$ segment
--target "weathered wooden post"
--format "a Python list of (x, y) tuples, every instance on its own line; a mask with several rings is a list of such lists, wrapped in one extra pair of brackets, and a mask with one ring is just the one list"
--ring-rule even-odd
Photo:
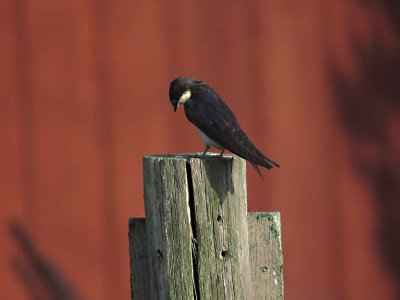
[(283, 283), (283, 262), (281, 242), (280, 212), (253, 212), (248, 214), (249, 246), (251, 273), (251, 278), (253, 291), (252, 295), (253, 299), (283, 299), (284, 294)]
[[(216, 155), (208, 155), (204, 158), (200, 158), (196, 155), (161, 155), (161, 156), (144, 156), (144, 190), (146, 219), (130, 219), (129, 226), (132, 299), (256, 299), (252, 295), (261, 295), (251, 291), (258, 287), (251, 286), (251, 282), (258, 273), (250, 268), (250, 258), (258, 264), (254, 254), (249, 254), (248, 226), (245, 161), (233, 155), (226, 155), (222, 158)], [(255, 222), (251, 228), (266, 230), (265, 224)], [(266, 294), (263, 299), (283, 299), (283, 289), (280, 298)], [(261, 240), (249, 244), (253, 247), (265, 246)], [(255, 268), (266, 267), (270, 261), (265, 260), (263, 255), (261, 265)], [(248, 220), (252, 220), (251, 214)]]

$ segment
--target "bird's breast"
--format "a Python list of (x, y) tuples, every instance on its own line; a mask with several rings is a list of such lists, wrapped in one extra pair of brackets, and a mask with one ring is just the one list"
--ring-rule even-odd
[(196, 128), (198, 131), (203, 140), (206, 145), (214, 147), (223, 150), (221, 149), (225, 149), (222, 146), (209, 137), (202, 131), (198, 128), (196, 126)]

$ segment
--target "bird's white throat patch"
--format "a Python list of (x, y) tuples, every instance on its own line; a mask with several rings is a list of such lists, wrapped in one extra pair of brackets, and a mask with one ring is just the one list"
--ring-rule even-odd
[(189, 100), (191, 96), (191, 92), (190, 89), (187, 89), (181, 96), (178, 102), (179, 104), (183, 104)]

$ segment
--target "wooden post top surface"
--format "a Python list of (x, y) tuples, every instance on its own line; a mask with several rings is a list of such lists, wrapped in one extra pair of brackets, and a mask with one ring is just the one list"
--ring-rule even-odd
[(144, 155), (143, 158), (146, 159), (160, 159), (164, 158), (169, 159), (217, 159), (215, 158), (222, 159), (235, 159), (244, 160), (238, 156), (234, 154), (228, 153), (224, 154), (221, 158), (220, 153), (211, 152), (207, 152), (207, 153), (204, 157), (202, 152), (197, 152), (199, 153), (188, 153), (166, 154), (152, 154)]

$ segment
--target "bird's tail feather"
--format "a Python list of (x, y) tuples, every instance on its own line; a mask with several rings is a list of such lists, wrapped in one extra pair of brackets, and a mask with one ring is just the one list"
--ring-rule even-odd
[(261, 171), (259, 169), (257, 164), (253, 163), (251, 163), (252, 165), (255, 169), (261, 178), (263, 179), (263, 177)]
[(266, 167), (269, 169), (273, 167), (274, 166), (280, 168), (280, 165), (279, 164), (264, 156), (264, 160), (269, 166), (270, 167)]

